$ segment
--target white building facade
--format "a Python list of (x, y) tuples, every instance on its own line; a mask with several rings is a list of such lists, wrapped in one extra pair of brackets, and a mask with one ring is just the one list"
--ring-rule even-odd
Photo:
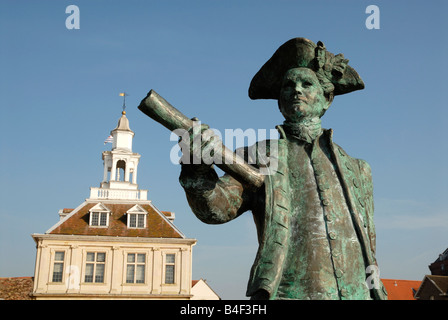
[(34, 299), (192, 299), (192, 250), (197, 240), (186, 237), (173, 223), (175, 213), (158, 210), (147, 197), (147, 190), (140, 190), (137, 183), (137, 169), (141, 155), (132, 151), (132, 141), (134, 136), (124, 110), (117, 126), (111, 133), (113, 138), (112, 151), (103, 151), (104, 175), (99, 188), (91, 188), (90, 197), (74, 209), (63, 209), (59, 211), (60, 220), (43, 234), (32, 234), (37, 247), (33, 295)]

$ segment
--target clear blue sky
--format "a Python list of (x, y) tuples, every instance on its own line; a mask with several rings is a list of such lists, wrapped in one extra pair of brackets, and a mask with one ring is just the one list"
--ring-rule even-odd
[[(377, 242), (377, 254), (382, 278), (420, 280), (429, 272), (428, 265), (448, 247), (448, 212), (446, 201), (448, 192), (447, 139), (448, 112), (446, 99), (448, 39), (447, 1), (286, 1), (135, 1), (61, 1), (23, 1), (1, 0), (0, 5), (0, 221), (0, 276), (32, 276), (34, 271), (35, 247), (30, 233), (43, 233), (58, 221), (58, 209), (75, 208), (89, 196), (89, 186), (98, 187), (103, 175), (101, 152), (111, 146), (102, 144), (120, 117), (122, 100), (118, 92), (127, 91), (127, 115), (135, 135), (134, 150), (142, 155), (137, 180), (141, 188), (149, 190), (149, 197), (158, 208), (176, 212), (176, 225), (189, 237), (199, 239), (194, 249), (193, 278), (204, 278), (225, 299), (243, 299), (249, 273), (257, 248), (255, 230), (250, 212), (225, 225), (213, 226), (203, 224), (191, 212), (178, 181), (180, 167), (172, 164), (169, 156), (174, 144), (167, 130), (141, 113), (136, 107), (150, 89), (154, 89), (189, 117), (196, 116), (217, 130), (242, 128), (269, 129), (283, 122), (275, 101), (251, 101), (246, 93), (252, 77), (281, 44), (293, 37), (305, 37), (315, 42), (322, 40), (330, 52), (344, 54), (366, 83), (364, 90), (336, 98), (323, 120), (323, 127), (334, 129), (334, 138), (350, 155), (367, 160), (373, 169)], [(80, 30), (67, 30), (65, 8), (72, 3), (80, 8)], [(366, 29), (366, 6), (376, 4), (380, 10), (380, 30)]]

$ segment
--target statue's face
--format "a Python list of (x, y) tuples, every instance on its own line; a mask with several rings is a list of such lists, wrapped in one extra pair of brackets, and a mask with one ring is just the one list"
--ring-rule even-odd
[(315, 74), (311, 69), (305, 68), (294, 68), (287, 71), (284, 77), (278, 102), (280, 110), (286, 120), (293, 122), (300, 121), (304, 119), (309, 119), (322, 116), (325, 110), (329, 107), (329, 103), (326, 99), (321, 85)]

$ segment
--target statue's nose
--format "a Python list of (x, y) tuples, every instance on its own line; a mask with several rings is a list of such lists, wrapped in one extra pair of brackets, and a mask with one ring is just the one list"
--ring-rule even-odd
[(295, 86), (295, 91), (296, 95), (303, 95), (303, 87), (299, 84)]

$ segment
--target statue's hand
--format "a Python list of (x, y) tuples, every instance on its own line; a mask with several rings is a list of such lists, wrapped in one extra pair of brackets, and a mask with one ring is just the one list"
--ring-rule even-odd
[(193, 127), (182, 135), (179, 140), (179, 145), (182, 152), (181, 165), (197, 165), (196, 168), (200, 170), (205, 168), (209, 169), (213, 163), (215, 151), (223, 145), (220, 139), (207, 124), (201, 124), (197, 118), (191, 119), (196, 122)]
[(192, 128), (184, 133), (180, 138), (178, 143), (182, 151), (182, 155), (180, 162), (182, 168), (179, 180), (184, 189), (188, 189), (191, 192), (200, 192), (213, 188), (214, 184), (218, 177), (214, 169), (212, 168), (214, 151), (216, 147), (222, 146), (220, 138), (215, 135), (208, 125), (199, 123), (197, 118), (193, 118), (194, 124)]

